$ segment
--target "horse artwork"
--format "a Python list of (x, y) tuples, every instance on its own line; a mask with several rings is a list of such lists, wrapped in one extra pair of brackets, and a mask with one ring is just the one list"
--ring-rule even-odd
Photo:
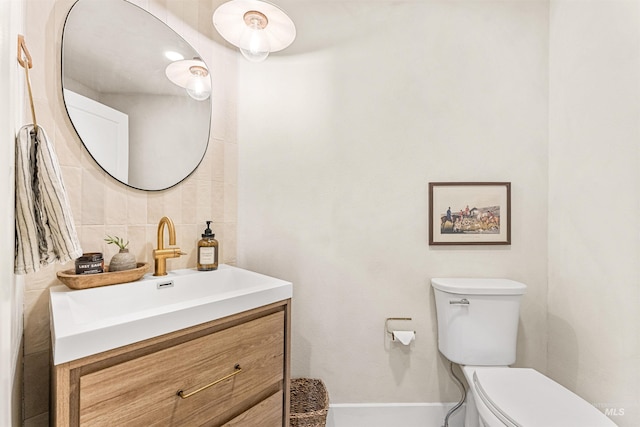
[(500, 234), (500, 206), (485, 207), (461, 210), (460, 212), (447, 214), (442, 212), (441, 217), (440, 232), (444, 234), (451, 233), (466, 233), (475, 234), (479, 233)]
[(510, 244), (510, 183), (430, 183), (429, 199), (431, 208), (429, 217), (430, 225), (430, 244)]

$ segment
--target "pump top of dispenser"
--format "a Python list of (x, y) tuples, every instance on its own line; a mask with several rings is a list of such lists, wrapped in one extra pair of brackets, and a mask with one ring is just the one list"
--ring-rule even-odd
[(204, 238), (214, 238), (215, 236), (210, 228), (210, 223), (213, 221), (206, 221), (207, 227), (204, 231), (204, 235), (203, 233), (202, 236)]

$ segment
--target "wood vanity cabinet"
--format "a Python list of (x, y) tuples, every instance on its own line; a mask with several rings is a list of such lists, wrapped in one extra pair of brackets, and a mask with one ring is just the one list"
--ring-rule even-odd
[(52, 367), (53, 426), (168, 426), (289, 427), (289, 359), (290, 337), (290, 300), (284, 301), (77, 360)]

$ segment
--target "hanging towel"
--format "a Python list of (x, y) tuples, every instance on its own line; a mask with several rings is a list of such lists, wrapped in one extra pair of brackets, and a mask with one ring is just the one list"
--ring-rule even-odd
[(16, 140), (16, 166), (15, 170), (16, 192), (15, 218), (16, 222), (15, 263), (14, 268), (16, 274), (24, 274), (37, 271), (42, 267), (56, 261), (64, 263), (82, 255), (82, 251), (77, 235), (67, 194), (64, 185), (57, 157), (43, 128), (38, 126), (36, 130), (32, 124), (21, 127)]

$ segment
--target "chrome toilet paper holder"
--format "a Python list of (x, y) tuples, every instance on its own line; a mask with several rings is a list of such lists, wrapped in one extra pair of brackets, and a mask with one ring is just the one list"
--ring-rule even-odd
[[(412, 318), (408, 317), (395, 317), (391, 318), (387, 318), (385, 321), (385, 331), (390, 335), (392, 340), (396, 340), (395, 339), (394, 331), (390, 329), (389, 324), (389, 322), (398, 321), (412, 321)], [(416, 334), (415, 330), (413, 330), (414, 335)]]

